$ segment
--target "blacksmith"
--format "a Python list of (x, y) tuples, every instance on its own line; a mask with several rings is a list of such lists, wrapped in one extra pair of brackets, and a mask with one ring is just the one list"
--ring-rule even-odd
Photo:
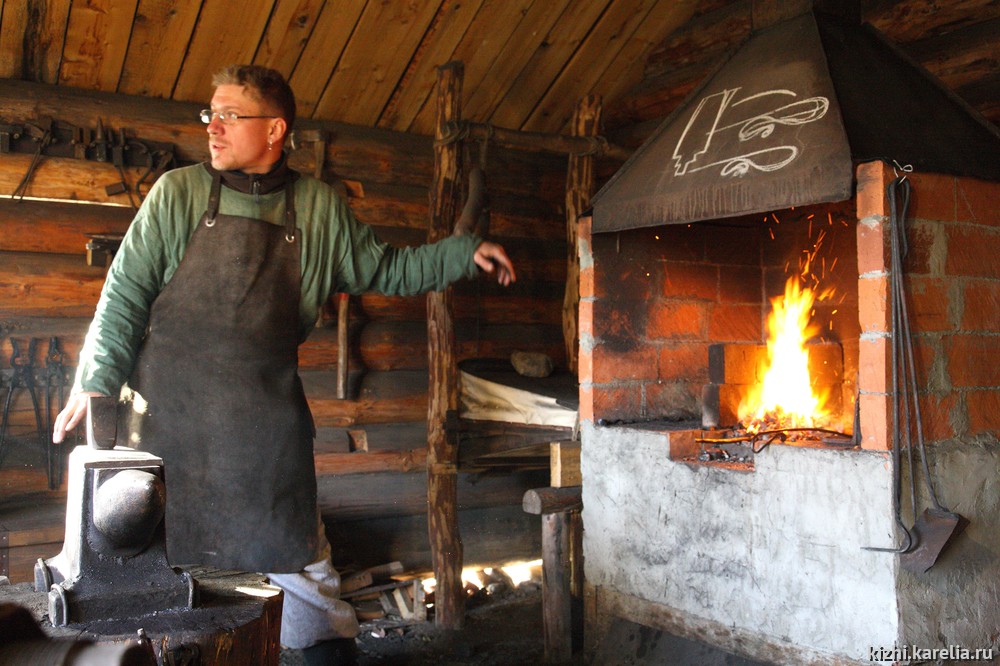
[(457, 236), (417, 248), (398, 249), (380, 242), (327, 183), (289, 170), (283, 147), (295, 120), (295, 100), (281, 74), (261, 66), (232, 66), (217, 74), (210, 108), (200, 114), (207, 126), (210, 162), (164, 173), (147, 195), (113, 262), (83, 348), (72, 396), (54, 424), (53, 442), (58, 442), (86, 416), (87, 396), (131, 394), (131, 425), (122, 444), (149, 451), (164, 458), (168, 491), (167, 548), (172, 565), (196, 564), (270, 573), (271, 580), (285, 590), (281, 641), (291, 648), (304, 648), (308, 663), (350, 663), (358, 625), (351, 606), (339, 599), (339, 580), (318, 513), (313, 456), (314, 427), (297, 371), (297, 348), (313, 327), (322, 304), (335, 292), (410, 295), (441, 289), (482, 269), (506, 285), (515, 279), (514, 267), (501, 246), (470, 236)]

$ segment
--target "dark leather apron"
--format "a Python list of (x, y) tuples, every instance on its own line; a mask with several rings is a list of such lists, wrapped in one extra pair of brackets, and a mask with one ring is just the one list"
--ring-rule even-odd
[(208, 208), (192, 236), (177, 271), (152, 305), (148, 330), (129, 385), (141, 395), (130, 419), (129, 445), (161, 456), (165, 462), (167, 550), (171, 564), (194, 564), (262, 572), (294, 572), (314, 560), (317, 543), (316, 485), (313, 461), (313, 424), (297, 371), (297, 349), (299, 341), (300, 262), (291, 181), (286, 187), (286, 223), (282, 227), (262, 220), (219, 214), (220, 178), (215, 173)]

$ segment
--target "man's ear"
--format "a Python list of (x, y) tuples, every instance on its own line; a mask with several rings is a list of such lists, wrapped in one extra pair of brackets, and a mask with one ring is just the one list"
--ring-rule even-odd
[(279, 117), (274, 120), (271, 126), (269, 137), (273, 142), (280, 145), (285, 142), (288, 126), (284, 118)]

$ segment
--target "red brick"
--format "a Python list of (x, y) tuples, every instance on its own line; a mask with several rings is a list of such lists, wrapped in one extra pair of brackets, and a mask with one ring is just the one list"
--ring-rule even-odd
[(859, 275), (878, 272), (887, 272), (890, 264), (889, 245), (888, 235), (889, 231), (888, 223), (884, 221), (872, 223), (858, 223), (857, 228), (857, 259)]
[(719, 291), (719, 267), (714, 265), (669, 262), (663, 266), (664, 275), (662, 293), (663, 297), (702, 300), (717, 300)]
[(909, 177), (911, 184), (911, 198), (908, 213), (908, 218), (915, 218), (951, 222), (956, 220), (956, 180), (953, 176), (925, 173), (911, 173)]
[(578, 354), (577, 367), (578, 381), (581, 383), (590, 383), (594, 381), (594, 364), (593, 366), (594, 353), (594, 349), (584, 349), (581, 347)]
[(677, 301), (657, 301), (650, 306), (647, 334), (650, 339), (697, 339), (704, 338), (708, 317), (706, 305), (702, 304)]
[(594, 382), (598, 384), (625, 381), (646, 380), (651, 381), (657, 379), (657, 365), (659, 353), (657, 348), (645, 346), (638, 349), (626, 351), (619, 351), (610, 349), (605, 345), (598, 345), (593, 351), (593, 364)]
[(760, 305), (724, 305), (720, 304), (711, 308), (709, 323), (709, 341), (714, 342), (753, 342), (762, 340), (763, 325)]
[(914, 339), (914, 354), (916, 367), (915, 371), (918, 382), (918, 388), (922, 391), (941, 392), (950, 391), (952, 387), (950, 382), (946, 376), (941, 350), (943, 346), (942, 339), (938, 336), (921, 336)]
[(660, 279), (654, 276), (655, 267), (651, 260), (638, 264), (623, 265), (617, 262), (603, 262), (596, 260), (594, 268), (594, 296), (601, 298), (625, 298), (635, 300), (648, 300), (659, 290), (654, 287), (654, 282)]
[(930, 443), (945, 441), (964, 434), (956, 432), (952, 424), (955, 410), (961, 408), (956, 393), (949, 393), (942, 396), (924, 394), (920, 396), (921, 420), (925, 442)]
[(889, 396), (878, 394), (869, 394), (863, 393), (859, 396), (860, 402), (861, 448), (871, 450), (889, 450), (891, 442), (889, 435), (891, 425), (889, 405)]
[(642, 391), (642, 385), (638, 383), (619, 386), (592, 386), (594, 419), (619, 420), (633, 420), (641, 417)]
[(594, 422), (594, 402), (593, 387), (589, 385), (581, 384), (578, 392), (579, 396), (579, 417), (581, 421), (590, 422)]
[(601, 299), (594, 302), (592, 318), (594, 330), (593, 334), (596, 338), (616, 340), (635, 340), (645, 337), (646, 327), (646, 309), (648, 305), (646, 301), (617, 301), (610, 299)]
[(952, 386), (957, 388), (986, 387), (1000, 387), (1000, 365), (997, 361), (1000, 357), (1000, 337), (972, 335), (957, 335), (951, 337), (945, 344), (947, 359), (947, 370)]
[(708, 382), (708, 345), (700, 343), (685, 343), (681, 344), (672, 344), (660, 348), (659, 353), (658, 376), (659, 380), (669, 382), (685, 380), (700, 384)]
[(978, 277), (1000, 277), (1000, 230), (986, 227), (966, 227), (948, 227), (946, 231), (947, 241), (947, 255), (945, 265), (946, 275)]
[(907, 221), (907, 231), (906, 256), (903, 261), (903, 268), (906, 275), (918, 274), (939, 273), (943, 264), (946, 253), (944, 225), (939, 222), (927, 222), (919, 221)]
[(585, 253), (592, 257), (590, 248), (592, 241), (592, 216), (586, 216), (578, 219), (576, 230), (577, 230), (577, 237), (581, 253)]
[(581, 268), (579, 276), (579, 294), (581, 298), (591, 297), (595, 296), (595, 286), (594, 282), (595, 278), (594, 274), (595, 272), (593, 266), (589, 266), (584, 268)]
[(763, 300), (762, 291), (762, 268), (756, 267), (723, 266), (720, 271), (719, 290), (719, 301), (725, 303), (761, 304)]
[(1000, 282), (973, 279), (969, 279), (965, 283), (963, 290), (963, 312), (961, 324), (961, 330), (968, 332), (993, 332), (1000, 331)]
[(995, 437), (1000, 435), (1000, 392), (993, 390), (980, 390), (978, 391), (970, 391), (965, 394), (965, 400), (968, 417), (969, 436), (974, 436), (982, 434), (991, 434)]
[(578, 327), (580, 335), (594, 335), (594, 301), (586, 300), (581, 300), (578, 305)]
[(859, 343), (859, 367), (858, 388), (862, 391), (868, 393), (888, 393), (891, 385), (891, 341), (887, 338), (878, 338), (876, 339), (862, 339)]
[(982, 224), (1000, 226), (1000, 184), (969, 178), (958, 178), (957, 183), (957, 220), (963, 222), (967, 221)]
[(888, 280), (884, 277), (862, 278), (858, 283), (859, 319), (861, 330), (867, 332), (889, 332), (890, 314), (890, 303), (888, 289)]
[(911, 329), (914, 334), (930, 332), (938, 332), (955, 330), (955, 326), (951, 323), (949, 313), (950, 306), (949, 289), (952, 281), (940, 278), (914, 277), (905, 281), (908, 292), (907, 307), (907, 313), (910, 321)]
[(857, 205), (857, 216), (859, 220), (872, 216), (889, 216), (889, 209), (886, 197), (886, 186), (894, 178), (893, 169), (881, 161), (874, 161), (860, 164), (856, 167), (857, 193), (856, 199)]
[(648, 418), (700, 418), (701, 412), (699, 405), (699, 400), (703, 384), (684, 382), (658, 382), (645, 385), (646, 404), (644, 416)]
[(766, 372), (769, 361), (766, 344), (714, 344), (709, 346), (708, 353), (708, 376), (710, 382), (718, 384), (751, 384), (761, 382)]

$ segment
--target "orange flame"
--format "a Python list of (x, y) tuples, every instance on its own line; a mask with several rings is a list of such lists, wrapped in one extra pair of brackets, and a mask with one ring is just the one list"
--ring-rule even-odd
[(819, 332), (819, 328), (809, 322), (817, 296), (811, 288), (801, 286), (798, 277), (792, 277), (786, 282), (784, 294), (771, 299), (772, 309), (767, 322), (768, 329), (767, 354), (768, 366), (761, 384), (753, 388), (738, 410), (740, 419), (749, 433), (785, 428), (824, 427), (830, 416), (825, 408), (827, 395), (816, 393), (811, 386), (809, 370), (809, 358), (805, 343)]

